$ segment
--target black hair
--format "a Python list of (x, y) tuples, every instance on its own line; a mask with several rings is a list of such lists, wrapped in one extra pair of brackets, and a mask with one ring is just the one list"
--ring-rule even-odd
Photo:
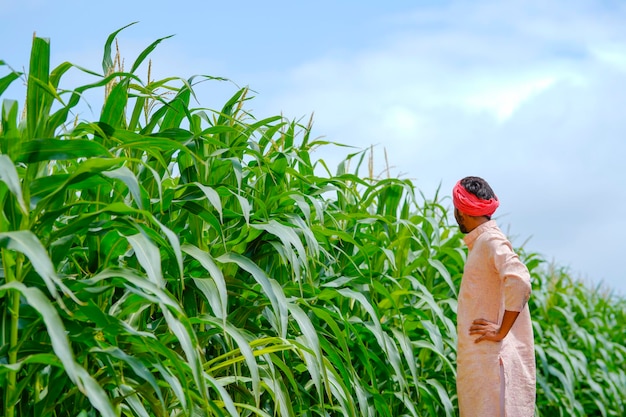
[(461, 185), (469, 192), (473, 194), (479, 198), (483, 200), (498, 199), (489, 184), (483, 179), (479, 177), (473, 176), (469, 176), (464, 178), (460, 181)]
[[(493, 199), (498, 200), (497, 197), (488, 183), (483, 179), (479, 177), (473, 176), (469, 176), (462, 179), (460, 183), (467, 191), (473, 194), (479, 198), (483, 200), (488, 200)], [(491, 219), (491, 216), (486, 216), (487, 218)]]

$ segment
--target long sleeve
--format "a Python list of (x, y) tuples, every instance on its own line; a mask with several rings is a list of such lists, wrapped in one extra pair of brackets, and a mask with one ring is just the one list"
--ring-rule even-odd
[(530, 275), (528, 269), (513, 250), (511, 245), (507, 240), (499, 239), (494, 246), (494, 265), (503, 283), (504, 306), (505, 310), (521, 312), (529, 299), (531, 292), (531, 288)]

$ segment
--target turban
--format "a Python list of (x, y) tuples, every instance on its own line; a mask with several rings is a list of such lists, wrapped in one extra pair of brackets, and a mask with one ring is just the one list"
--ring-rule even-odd
[(471, 216), (490, 216), (495, 212), (499, 205), (497, 197), (488, 200), (484, 200), (469, 192), (461, 185), (459, 180), (453, 188), (453, 205), (460, 211)]

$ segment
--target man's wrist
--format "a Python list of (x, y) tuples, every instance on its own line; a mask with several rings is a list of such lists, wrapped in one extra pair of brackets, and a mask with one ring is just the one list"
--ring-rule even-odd
[(500, 340), (503, 340), (506, 336), (506, 334), (501, 327), (500, 327), (496, 333), (496, 337)]

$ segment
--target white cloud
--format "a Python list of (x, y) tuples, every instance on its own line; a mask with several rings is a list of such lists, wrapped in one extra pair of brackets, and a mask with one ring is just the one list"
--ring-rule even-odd
[[(605, 239), (605, 244), (620, 247), (620, 237), (602, 235), (620, 221), (619, 208), (626, 206), (626, 196), (622, 191), (625, 177), (620, 155), (625, 155), (626, 124), (621, 113), (626, 106), (626, 56), (618, 46), (626, 43), (625, 9), (611, 10), (590, 9), (584, 2), (526, 2), (515, 5), (496, 2), (451, 3), (448, 8), (418, 9), (414, 14), (401, 18), (401, 31), (377, 43), (377, 49), (311, 60), (294, 69), (281, 95), (276, 96), (271, 105), (300, 114), (315, 112), (316, 131), (333, 140), (363, 148), (374, 144), (387, 150), (390, 162), (401, 176), (413, 178), (428, 197), (441, 185), (444, 195), (458, 178), (465, 175), (483, 175), (492, 183), (503, 199), (502, 221), (519, 237), (518, 245), (532, 235), (528, 246), (579, 271), (581, 276), (596, 275), (626, 292), (612, 250), (589, 250), (589, 239)], [(381, 151), (374, 152), (382, 173), (385, 162)], [(320, 157), (337, 161), (340, 156), (329, 153)], [(609, 206), (613, 212), (606, 213), (602, 208)]]
[(621, 70), (626, 72), (626, 42), (619, 44), (607, 44), (591, 48), (591, 53), (598, 59), (607, 63)]
[(420, 125), (419, 114), (404, 106), (396, 105), (384, 110), (380, 126), (391, 135), (404, 140), (410, 140), (419, 134), (418, 129)]
[(499, 121), (503, 121), (509, 118), (523, 102), (539, 93), (554, 84), (556, 78), (550, 77), (531, 79), (527, 81), (509, 81), (508, 85), (499, 85), (493, 82), (476, 89), (476, 91), (459, 98), (460, 103), (465, 104), (470, 109), (486, 110), (494, 114)]

